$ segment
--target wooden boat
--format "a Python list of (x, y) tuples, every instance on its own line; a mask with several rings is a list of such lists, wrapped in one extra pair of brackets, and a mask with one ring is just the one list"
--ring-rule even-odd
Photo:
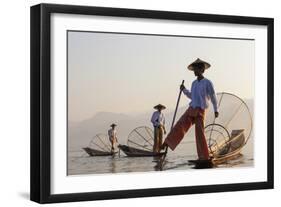
[[(212, 151), (210, 160), (190, 160), (187, 162), (191, 165), (194, 165), (194, 168), (198, 169), (207, 168), (211, 168), (216, 165), (222, 164), (227, 162), (227, 161), (235, 159), (241, 156), (241, 151), (245, 144), (245, 142), (244, 129), (240, 129), (238, 130), (232, 130), (230, 139), (224, 142), (224, 141), (215, 144), (216, 146), (208, 146), (214, 151)], [(213, 150), (214, 147), (217, 150)]]
[(130, 157), (158, 157), (163, 156), (164, 152), (157, 153), (153, 152), (153, 145), (154, 143), (153, 130), (146, 126), (140, 126), (131, 131), (131, 132), (128, 136), (127, 145), (120, 145), (118, 146), (121, 151), (125, 154)]
[(212, 157), (213, 155), (213, 161), (215, 164), (219, 164), (227, 162), (229, 160), (235, 159), (240, 156), (241, 156), (241, 151), (245, 144), (245, 142), (244, 129), (240, 129), (236, 130), (232, 130), (230, 139), (228, 141), (219, 144), (218, 149), (217, 151), (213, 152)]
[(164, 152), (156, 153), (152, 151), (145, 150), (139, 149), (132, 147), (130, 147), (126, 145), (118, 145), (119, 149), (123, 151), (127, 156), (132, 157), (156, 157), (161, 156), (165, 153)]
[(230, 160), (234, 160), (241, 156), (242, 150), (248, 142), (251, 136), (253, 126), (251, 110), (252, 110), (252, 105), (248, 106), (247, 103), (251, 104), (251, 101), (246, 102), (235, 94), (225, 92), (217, 93), (218, 105), (218, 110), (221, 112), (218, 118), (214, 117), (214, 114), (212, 110), (209, 110), (206, 115), (207, 118), (206, 123), (205, 132), (210, 154), (215, 164), (219, 164), (226, 163)]
[(89, 147), (86, 147), (82, 149), (89, 155), (92, 156), (112, 156), (118, 152), (107, 152), (94, 149), (93, 149)]
[(110, 143), (108, 138), (107, 135), (102, 134), (98, 134), (94, 136), (87, 147), (81, 148), (90, 156), (112, 156), (116, 154), (118, 152), (111, 152), (111, 143)]

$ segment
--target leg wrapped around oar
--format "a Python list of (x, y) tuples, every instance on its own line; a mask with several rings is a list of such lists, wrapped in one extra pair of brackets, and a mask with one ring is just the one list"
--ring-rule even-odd
[(199, 108), (195, 108), (189, 107), (176, 124), (175, 126), (170, 132), (166, 138), (164, 143), (171, 149), (174, 150), (182, 140), (187, 132), (194, 123), (195, 125), (195, 131), (196, 143), (198, 158), (201, 160), (208, 160), (209, 158), (209, 153), (208, 148), (205, 137), (204, 128), (204, 124), (205, 110)]
[(191, 126), (192, 126), (193, 122), (193, 118), (188, 114), (189, 112), (189, 108), (181, 117), (176, 124), (171, 130), (167, 136), (165, 140), (164, 145), (170, 146), (168, 147), (173, 150), (174, 150), (184, 137), (184, 136)]

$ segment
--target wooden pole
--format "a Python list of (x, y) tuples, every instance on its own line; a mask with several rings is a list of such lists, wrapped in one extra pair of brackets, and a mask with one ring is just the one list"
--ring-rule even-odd
[[(178, 107), (180, 100), (182, 92), (182, 90), (180, 90), (177, 101), (175, 111), (173, 117), (172, 123), (171, 125), (171, 129), (169, 130), (172, 130), (174, 125), (175, 120), (178, 108)], [(168, 146), (166, 146), (164, 155), (160, 158), (159, 164), (160, 170), (162, 170), (164, 161), (165, 161), (166, 156), (168, 152)], [(185, 84), (184, 83), (184, 80), (182, 80), (182, 84), (181, 85)]]

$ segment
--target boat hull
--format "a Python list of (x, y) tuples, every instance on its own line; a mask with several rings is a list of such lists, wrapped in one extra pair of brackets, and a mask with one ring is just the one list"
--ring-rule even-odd
[(234, 130), (235, 133), (232, 132), (232, 136), (228, 142), (223, 146), (220, 151), (216, 153), (213, 159), (213, 163), (216, 164), (221, 164), (227, 162), (228, 160), (232, 160), (237, 158), (237, 157), (241, 156), (241, 151), (245, 144), (245, 138), (243, 132), (243, 130)]
[(164, 152), (157, 153), (150, 151), (137, 149), (137, 148), (130, 147), (126, 145), (118, 145), (119, 149), (123, 151), (127, 156), (132, 157), (159, 157), (165, 154), (164, 153)]
[(83, 148), (83, 150), (90, 156), (112, 156), (118, 152), (112, 152), (114, 153), (110, 152), (106, 152), (97, 150), (87, 147)]

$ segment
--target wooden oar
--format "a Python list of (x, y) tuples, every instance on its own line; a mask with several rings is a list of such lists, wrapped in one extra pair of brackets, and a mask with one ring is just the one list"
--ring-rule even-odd
[[(182, 90), (180, 90), (177, 101), (175, 111), (174, 113), (172, 122), (170, 132), (173, 128), (174, 124), (178, 108), (178, 106), (180, 101), (181, 93), (182, 95)], [(158, 166), (160, 169), (161, 170), (162, 170), (164, 161), (165, 161), (166, 156), (168, 152), (168, 146), (165, 147), (165, 152), (163, 156), (161, 157), (159, 161)], [(184, 83), (184, 80), (182, 80), (182, 84), (181, 85), (185, 84)]]

